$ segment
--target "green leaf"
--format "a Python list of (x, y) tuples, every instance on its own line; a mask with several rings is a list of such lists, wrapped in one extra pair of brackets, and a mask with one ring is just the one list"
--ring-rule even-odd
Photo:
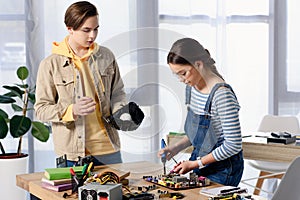
[(7, 123), (4, 118), (0, 115), (0, 139), (4, 139), (7, 135), (8, 131), (8, 127)]
[(33, 121), (32, 124), (32, 135), (37, 139), (42, 142), (46, 142), (49, 138), (49, 130), (43, 123), (35, 121)]
[(0, 96), (0, 103), (8, 103), (6, 104), (17, 102), (12, 98), (7, 96), (1, 95)]
[[(8, 119), (8, 115), (4, 110), (0, 109), (0, 117), (1, 115), (4, 119)], [(0, 126), (0, 128), (1, 128), (1, 127)]]
[(35, 104), (35, 93), (28, 93), (28, 97), (30, 102), (33, 104)]
[(16, 104), (11, 104), (13, 110), (17, 112), (23, 111), (23, 108)]
[(17, 71), (17, 75), (20, 80), (24, 80), (28, 77), (29, 73), (28, 69), (24, 66), (20, 66), (22, 67), (19, 67)]
[(27, 84), (15, 84), (19, 87), (25, 89), (26, 89), (30, 86)]
[(7, 93), (5, 93), (4, 96), (11, 97), (16, 97), (19, 96), (14, 93), (10, 92), (9, 92)]
[(22, 98), (23, 93), (24, 95), (24, 91), (22, 91), (19, 87), (15, 86), (2, 86), (6, 89), (11, 91), (10, 92), (13, 94), (11, 95), (17, 96), (21, 98)]
[(31, 126), (31, 121), (28, 117), (24, 116), (14, 115), (10, 121), (10, 131), (11, 135), (15, 138), (22, 136), (27, 133)]

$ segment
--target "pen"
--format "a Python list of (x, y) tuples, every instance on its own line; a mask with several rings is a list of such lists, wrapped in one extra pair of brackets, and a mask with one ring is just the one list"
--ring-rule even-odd
[(93, 165), (93, 161), (92, 163), (91, 161), (87, 169), (87, 173), (89, 173)]
[(241, 198), (237, 198), (240, 196), (236, 193), (229, 195), (218, 196), (214, 197), (210, 197), (209, 200), (234, 200), (239, 199)]
[(214, 197), (210, 197), (209, 200), (227, 200), (232, 199), (232, 195), (228, 195), (224, 196), (220, 196)]
[(268, 138), (268, 136), (256, 135), (255, 136), (255, 137), (266, 138)]
[(283, 137), (286, 138), (291, 138), (293, 136), (291, 134), (287, 132), (283, 132)]
[(241, 188), (239, 187), (233, 187), (235, 188), (225, 189), (221, 190), (220, 193), (225, 193), (230, 192), (235, 190), (239, 190)]
[(85, 164), (82, 170), (81, 180), (84, 180), (85, 176), (87, 172), (88, 166), (88, 164)]
[(244, 136), (241, 137), (244, 138), (252, 137), (252, 135), (246, 135)]
[(246, 188), (244, 189), (239, 189), (228, 192), (224, 192), (217, 195), (221, 196), (232, 195), (236, 193), (237, 194), (243, 193), (247, 193), (248, 191)]
[(89, 164), (85, 164), (82, 170), (82, 175), (85, 175), (87, 171), (88, 165)]
[(93, 165), (93, 162), (90, 162), (88, 166), (89, 167), (86, 167), (85, 173), (83, 175), (83, 179), (87, 178), (86, 177), (89, 173)]
[(70, 172), (73, 177), (73, 178), (78, 186), (79, 182), (75, 172), (73, 168), (71, 166), (70, 171)]
[(271, 136), (272, 136), (276, 138), (280, 138), (281, 137), (280, 134), (274, 133), (272, 131)]

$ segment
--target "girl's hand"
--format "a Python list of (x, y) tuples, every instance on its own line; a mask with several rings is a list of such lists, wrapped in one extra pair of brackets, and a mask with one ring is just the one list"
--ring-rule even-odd
[(160, 157), (164, 154), (166, 155), (166, 159), (169, 160), (175, 155), (177, 155), (173, 152), (175, 151), (170, 147), (166, 147), (164, 148), (159, 150), (157, 156)]
[(197, 161), (182, 161), (180, 162), (174, 166), (173, 172), (174, 171), (176, 173), (181, 174), (185, 174), (190, 171), (198, 167), (198, 165)]

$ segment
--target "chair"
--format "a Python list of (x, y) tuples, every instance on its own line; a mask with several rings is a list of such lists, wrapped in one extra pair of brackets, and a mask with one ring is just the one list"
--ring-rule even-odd
[[(265, 115), (262, 120), (259, 126), (258, 131), (261, 132), (281, 132), (285, 131), (293, 134), (300, 133), (300, 130), (298, 118), (294, 116), (283, 116), (269, 115)], [(253, 194), (258, 195), (259, 195), (261, 189), (264, 181), (266, 179), (274, 178), (278, 178), (281, 179), (284, 173), (280, 174), (278, 173), (281, 172), (285, 172), (287, 169), (290, 163), (271, 162), (263, 161), (251, 161), (253, 160), (249, 161), (249, 165), (259, 170), (260, 170), (259, 178), (258, 178), (255, 189), (253, 193)]]
[(280, 183), (271, 200), (285, 200), (283, 199), (290, 200), (300, 200), (300, 175), (299, 171), (300, 167), (300, 157), (297, 157), (290, 165), (287, 170)]

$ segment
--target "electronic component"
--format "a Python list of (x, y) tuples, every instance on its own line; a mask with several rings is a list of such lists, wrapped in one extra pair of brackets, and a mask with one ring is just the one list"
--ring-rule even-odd
[(247, 189), (245, 187), (244, 189), (240, 189), (234, 190), (227, 192), (221, 193), (215, 196), (209, 197), (208, 200), (221, 200), (225, 199), (236, 200), (242, 200), (251, 199), (251, 200), (253, 199), (251, 195), (247, 193)]
[(56, 167), (58, 168), (67, 167), (67, 157), (65, 153), (64, 155), (57, 158), (56, 159)]
[(92, 182), (78, 188), (78, 194), (79, 200), (96, 200), (100, 199), (107, 200), (122, 200), (122, 184), (108, 184), (102, 185), (96, 182)]
[[(84, 166), (85, 164), (89, 164), (88, 165), (92, 162), (94, 162), (94, 157), (90, 155), (84, 157), (80, 157), (79, 155), (77, 163), (75, 164), (79, 166)], [(99, 163), (101, 164), (105, 165), (103, 163)]]
[(176, 193), (170, 192), (172, 193), (167, 192), (169, 193), (164, 193), (159, 195), (160, 200), (162, 198), (166, 198), (169, 197), (167, 198), (178, 199), (182, 199), (186, 196), (180, 193)]
[(146, 200), (155, 199), (155, 194), (149, 192), (155, 190), (159, 188), (157, 185), (153, 184), (154, 185), (140, 186), (133, 186), (129, 188), (127, 187), (123, 187), (123, 200)]
[(143, 179), (148, 182), (154, 183), (165, 187), (171, 189), (176, 190), (189, 189), (193, 188), (206, 186), (210, 185), (210, 180), (207, 178), (202, 176), (198, 176), (198, 175), (194, 173), (190, 173), (190, 177), (189, 179), (185, 177), (175, 173), (171, 173), (167, 175), (149, 176), (143, 176)]
[(267, 143), (280, 143), (287, 144), (294, 143), (296, 140), (296, 136), (292, 136), (290, 133), (286, 132), (271, 132), (271, 137), (267, 137)]
[(174, 176), (173, 178), (172, 176), (172, 181), (176, 183), (183, 182), (184, 182), (188, 181), (187, 177), (183, 176)]
[(128, 193), (123, 195), (123, 200), (150, 200), (155, 199), (155, 195), (150, 193), (144, 192), (140, 192), (142, 193)]
[(96, 200), (98, 199), (98, 195), (96, 190), (91, 190), (83, 189), (80, 195), (79, 199), (84, 200)]
[(272, 136), (276, 138), (282, 138), (280, 137), (287, 138), (291, 138), (292, 137), (290, 133), (286, 132), (282, 132), (276, 133), (272, 132), (271, 135)]

